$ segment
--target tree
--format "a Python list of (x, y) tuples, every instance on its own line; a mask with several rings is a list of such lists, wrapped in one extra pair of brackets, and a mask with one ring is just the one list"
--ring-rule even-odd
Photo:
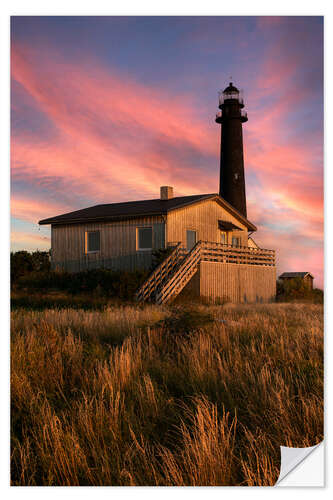
[(35, 251), (31, 253), (27, 251), (23, 250), (16, 252), (11, 252), (11, 282), (14, 283), (21, 277), (26, 275), (34, 271), (50, 271), (50, 265), (49, 252), (45, 251)]

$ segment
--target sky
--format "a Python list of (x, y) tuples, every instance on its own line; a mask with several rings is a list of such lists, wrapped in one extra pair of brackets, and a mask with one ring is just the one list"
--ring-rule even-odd
[(158, 198), (160, 185), (173, 185), (176, 196), (219, 192), (219, 168), (220, 126), (215, 123), (219, 92), (232, 80), (237, 87), (244, 90), (245, 108), (250, 119), (243, 127), (248, 218), (259, 230), (252, 236), (261, 247), (277, 250), (277, 274), (286, 271), (308, 271), (315, 275), (315, 286), (323, 287), (323, 17), (35, 17), (11, 17), (11, 250), (46, 250), (50, 248), (50, 227), (38, 226), (38, 220), (97, 204)]

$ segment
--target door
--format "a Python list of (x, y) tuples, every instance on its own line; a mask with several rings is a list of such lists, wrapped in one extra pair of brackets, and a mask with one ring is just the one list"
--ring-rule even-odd
[(228, 239), (227, 238), (227, 232), (225, 231), (221, 231), (220, 233), (221, 239), (221, 243), (223, 244), (227, 244)]
[(195, 245), (197, 241), (197, 235), (196, 231), (192, 230), (187, 230), (186, 233), (186, 243), (187, 251), (191, 251), (192, 249)]

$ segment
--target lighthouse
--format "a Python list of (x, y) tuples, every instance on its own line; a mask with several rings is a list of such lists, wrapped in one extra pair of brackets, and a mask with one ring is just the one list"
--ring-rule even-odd
[(247, 217), (244, 169), (242, 124), (248, 120), (247, 114), (244, 110), (244, 103), (239, 90), (230, 82), (229, 86), (219, 93), (219, 111), (216, 116), (216, 122), (221, 124), (221, 141), (220, 164), (220, 181), (219, 194), (223, 198), (243, 215)]

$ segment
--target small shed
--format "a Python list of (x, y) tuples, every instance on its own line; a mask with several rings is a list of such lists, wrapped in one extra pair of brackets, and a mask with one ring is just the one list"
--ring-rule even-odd
[(295, 279), (302, 279), (308, 288), (311, 290), (313, 289), (313, 283), (314, 277), (311, 273), (307, 272), (283, 272), (279, 277), (280, 280), (285, 281), (289, 281)]

